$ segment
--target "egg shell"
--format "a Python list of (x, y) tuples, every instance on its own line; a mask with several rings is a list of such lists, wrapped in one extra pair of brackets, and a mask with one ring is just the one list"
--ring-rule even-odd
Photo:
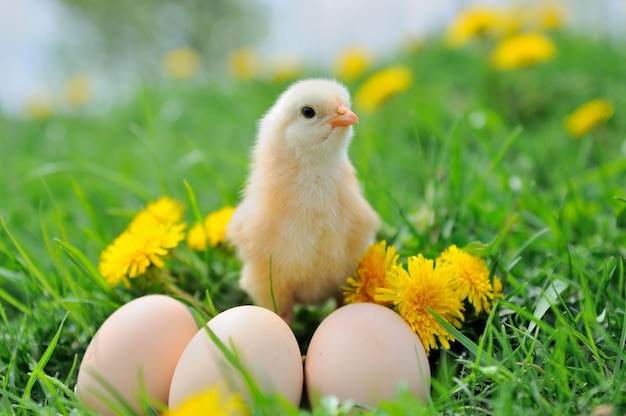
[[(198, 326), (193, 316), (183, 303), (163, 295), (148, 295), (131, 301), (121, 307), (105, 320), (87, 347), (79, 369), (75, 391), (80, 401), (88, 407), (95, 409), (101, 415), (117, 415), (105, 402), (111, 400), (118, 403), (101, 383), (102, 378), (121, 395), (139, 415), (144, 413), (140, 403), (140, 393), (167, 404), (171, 379), (177, 362), (188, 343), (197, 332)], [(100, 394), (108, 397), (103, 401), (99, 398)]]
[[(303, 385), (303, 365), (300, 350), (295, 336), (285, 321), (272, 311), (257, 306), (245, 305), (229, 309), (217, 315), (206, 324), (225, 346), (235, 352), (244, 368), (251, 374), (261, 391), (265, 393), (280, 393), (297, 406), (301, 400)], [(171, 408), (176, 408), (188, 398), (211, 386), (221, 386), (231, 391), (240, 392), (247, 400), (251, 397), (249, 390), (240, 372), (232, 366), (210, 337), (206, 329), (202, 327), (192, 339), (182, 355), (176, 367), (170, 389), (169, 403)]]
[(370, 303), (357, 303), (344, 306), (336, 310), (323, 320), (313, 335), (309, 345), (305, 361), (305, 377), (309, 401), (315, 406), (321, 397), (332, 395), (337, 397), (340, 401), (353, 400), (356, 404), (377, 407), (381, 401), (393, 400), (400, 384), (406, 385), (410, 391), (423, 400), (427, 400), (430, 388), (430, 368), (425, 350), (420, 340), (407, 323), (396, 313), (386, 307)]

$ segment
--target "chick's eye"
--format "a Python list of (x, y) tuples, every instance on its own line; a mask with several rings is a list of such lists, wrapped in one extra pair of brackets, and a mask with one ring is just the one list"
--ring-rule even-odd
[(313, 118), (316, 114), (315, 110), (312, 108), (308, 106), (306, 106), (301, 109), (301, 113), (305, 118), (309, 119)]

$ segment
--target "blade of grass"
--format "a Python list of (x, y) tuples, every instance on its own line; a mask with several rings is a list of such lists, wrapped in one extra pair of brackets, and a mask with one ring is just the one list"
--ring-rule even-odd
[(490, 176), (496, 168), (502, 161), (504, 157), (510, 148), (521, 135), (523, 131), (523, 126), (519, 125), (514, 128), (512, 132), (508, 135), (503, 144), (496, 155), (491, 159), (492, 163), (487, 170), (486, 177)]
[[(17, 309), (21, 312), (26, 315), (30, 315), (32, 310), (0, 287), (0, 299), (2, 299), (10, 305)], [(0, 304), (1, 307), (1, 301)]]
[(52, 286), (43, 274), (37, 267), (26, 252), (13, 235), (9, 230), (1, 215), (0, 218), (0, 224), (7, 235), (22, 258), (25, 262), (28, 270), (34, 275), (37, 280), (45, 290), (49, 292), (54, 298), (58, 298), (59, 294), (57, 290)]
[(95, 228), (95, 233), (90, 233), (91, 236), (96, 236), (98, 241), (101, 245), (105, 245), (107, 238), (105, 234), (104, 230), (102, 226), (103, 222), (98, 218), (92, 205), (86, 196), (83, 190), (79, 185), (74, 178), (70, 178), (70, 183), (75, 194), (78, 198), (78, 200), (83, 209), (87, 214)]
[(53, 240), (74, 264), (87, 276), (100, 287), (100, 289), (106, 293), (111, 292), (111, 286), (102, 276), (96, 268), (86, 256), (79, 250), (68, 243), (57, 239)]
[(557, 280), (550, 284), (547, 290), (543, 291), (541, 296), (538, 300), (533, 312), (533, 317), (536, 318), (529, 323), (528, 329), (528, 333), (533, 332), (538, 321), (539, 323), (545, 314), (555, 302), (563, 291), (569, 287), (568, 283)]
[[(499, 303), (504, 307), (512, 310), (526, 320), (538, 327), (543, 331), (544, 331), (552, 335), (556, 330), (546, 322), (538, 318), (533, 314), (523, 307), (508, 301), (500, 300), (499, 299)], [(531, 332), (526, 329), (525, 332), (527, 336), (531, 336)]]
[(64, 316), (56, 332), (42, 356), (37, 363), (35, 367), (31, 372), (22, 396), (23, 399), (29, 399), (31, 395), (35, 382), (39, 379), (44, 372), (44, 368), (52, 356), (53, 353), (60, 338), (63, 327), (69, 315), (68, 311)]
[(269, 262), (269, 274), (270, 292), (272, 301), (273, 309), (274, 312), (277, 313), (277, 306), (274, 291), (273, 281), (272, 264), (272, 255), (270, 255)]
[[(432, 315), (457, 341), (461, 343), (476, 360), (475, 365), (479, 364), (484, 367), (480, 370), (485, 370), (495, 366), (497, 372), (505, 378), (509, 379), (513, 378), (513, 374), (504, 366), (483, 349), (484, 344), (478, 345), (471, 340), (450, 323), (435, 312), (431, 308), (427, 307), (427, 309)], [(480, 366), (475, 368), (480, 369)]]
[(68, 161), (59, 161), (45, 164), (33, 170), (26, 175), (21, 185), (23, 186), (29, 182), (39, 178), (60, 173), (68, 173), (89, 174), (105, 180), (116, 185), (145, 200), (149, 200), (153, 198), (152, 192), (146, 187), (142, 183), (134, 181), (121, 173), (121, 172), (91, 163), (86, 162)]

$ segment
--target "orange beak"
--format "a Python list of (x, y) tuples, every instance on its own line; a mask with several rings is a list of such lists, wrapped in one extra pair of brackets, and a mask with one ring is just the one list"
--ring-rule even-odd
[(329, 122), (333, 128), (338, 127), (346, 127), (355, 124), (359, 122), (357, 115), (353, 112), (346, 106), (342, 105), (338, 105), (335, 111), (337, 115), (336, 117), (332, 118)]

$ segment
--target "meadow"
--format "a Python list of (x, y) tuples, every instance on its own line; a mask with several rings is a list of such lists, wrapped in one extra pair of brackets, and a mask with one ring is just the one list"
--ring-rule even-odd
[[(411, 71), (410, 83), (370, 108), (356, 100), (353, 108), (360, 118), (349, 152), (365, 194), (385, 223), (378, 234), (404, 258), (420, 253), (432, 258), (452, 243), (482, 257), (503, 283), (503, 296), (489, 314), (466, 322), (450, 349), (435, 349), (429, 357), (433, 376), (430, 401), (423, 403), (406, 393), (370, 412), (377, 415), (434, 414), (624, 414), (626, 410), (626, 194), (626, 55), (622, 43), (557, 30), (549, 34), (557, 52), (551, 58), (506, 69), (494, 68), (491, 53), (495, 41), (487, 39), (453, 49), (436, 37), (386, 60), (374, 61), (360, 76), (342, 80), (354, 95), (369, 76), (384, 68), (400, 66)], [(0, 338), (0, 414), (89, 414), (73, 393), (78, 367), (87, 345), (102, 322), (119, 306), (146, 293), (168, 293), (162, 282), (133, 278), (130, 286), (108, 284), (97, 269), (101, 253), (148, 203), (166, 195), (186, 204), (185, 219), (188, 225), (225, 206), (236, 206), (247, 172), (257, 121), (291, 81), (308, 76), (337, 77), (332, 71), (307, 68), (295, 76), (275, 80), (222, 77), (173, 79), (143, 85), (131, 100), (96, 115), (78, 110), (31, 118), (0, 117)], [(250, 301), (236, 286), (240, 265), (231, 248), (218, 245), (197, 253), (182, 242), (165, 261), (168, 269), (199, 318)], [(565, 120), (580, 105), (597, 98), (611, 103), (612, 114), (578, 135), (568, 130)], [(326, 407), (297, 409), (258, 397), (255, 414), (340, 414), (344, 409), (329, 402)], [(298, 309), (294, 330), (302, 346), (329, 310), (323, 306)]]

